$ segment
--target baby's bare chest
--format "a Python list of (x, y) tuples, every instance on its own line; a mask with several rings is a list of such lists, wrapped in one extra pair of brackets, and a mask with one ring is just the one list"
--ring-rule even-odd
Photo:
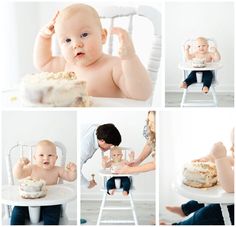
[(41, 179), (45, 180), (47, 185), (52, 185), (57, 184), (59, 176), (59, 174), (57, 170), (58, 169), (53, 169), (49, 171), (42, 170), (40, 169), (34, 168), (32, 171), (31, 177), (34, 178)]

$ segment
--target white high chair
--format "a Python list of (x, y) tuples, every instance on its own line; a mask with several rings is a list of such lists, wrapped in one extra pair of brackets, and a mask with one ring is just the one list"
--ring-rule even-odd
[[(153, 32), (152, 32), (146, 36), (143, 36), (145, 42), (152, 42), (149, 57), (147, 61), (146, 68), (151, 78), (153, 90), (156, 86), (157, 76), (159, 69), (161, 57), (161, 16), (160, 12), (156, 9), (149, 6), (142, 5), (136, 8), (134, 7), (123, 7), (113, 6), (105, 7), (101, 9), (97, 9), (101, 19), (103, 26), (109, 31), (114, 27), (122, 27), (125, 29), (127, 29), (131, 37), (134, 32), (134, 28), (139, 28), (138, 19), (147, 20), (153, 28)], [(110, 32), (108, 32), (108, 41), (104, 48), (106, 48), (105, 52), (109, 54), (113, 54), (118, 48), (118, 46)], [(56, 42), (55, 37), (52, 43), (52, 53), (60, 56), (60, 51)], [(141, 103), (145, 103), (145, 106), (152, 104), (152, 95), (149, 100)], [(148, 50), (147, 49), (148, 44), (144, 43), (141, 47), (143, 52)], [(105, 105), (108, 103), (106, 98), (100, 98), (104, 100)], [(97, 101), (98, 98), (96, 98), (95, 103), (97, 102), (100, 106), (101, 102)], [(114, 99), (112, 99), (111, 105), (114, 105)], [(142, 27), (138, 32), (141, 33), (142, 31)], [(118, 106), (122, 106), (122, 104), (117, 103)], [(132, 104), (127, 101), (128, 105)], [(128, 27), (124, 28), (124, 24)], [(137, 104), (140, 105), (140, 103)]]
[[(34, 144), (30, 145), (26, 144), (18, 143), (17, 144), (10, 148), (8, 151), (6, 158), (7, 175), (8, 179), (8, 184), (11, 185), (16, 185), (18, 181), (14, 179), (12, 169), (17, 160), (21, 157), (26, 157), (31, 161), (29, 162), (34, 163), (33, 159), (33, 155), (36, 145)], [(58, 158), (58, 163), (61, 167), (65, 165), (66, 157), (66, 149), (64, 145), (62, 143), (58, 142), (54, 142), (56, 146)], [(9, 223), (13, 206), (9, 205), (5, 205), (5, 216), (3, 222), (10, 224)], [(65, 204), (63, 204), (62, 209), (60, 220), (60, 225), (66, 224), (68, 223), (68, 219), (65, 213)], [(38, 215), (34, 213), (32, 213), (36, 211), (34, 209), (32, 206), (32, 211), (31, 220), (29, 220), (27, 224), (37, 224), (41, 226), (42, 222), (36, 223), (37, 217), (35, 219), (35, 214), (36, 216)], [(59, 184), (60, 184), (64, 183), (62, 179), (60, 179)], [(30, 208), (28, 212), (31, 212)]]
[[(218, 106), (218, 102), (215, 89), (216, 84), (218, 84), (217, 79), (217, 70), (221, 68), (222, 67), (220, 63), (220, 62), (207, 63), (205, 67), (197, 68), (192, 66), (191, 61), (185, 61), (185, 58), (182, 63), (179, 64), (179, 70), (180, 68), (183, 72), (183, 81), (187, 78), (191, 71), (212, 71), (213, 75), (213, 78), (211, 86), (209, 90), (210, 91), (212, 95), (212, 99), (210, 100), (203, 99), (197, 100), (187, 100), (187, 94), (192, 91), (196, 91), (196, 89), (200, 92), (202, 93), (202, 88), (203, 84), (201, 81), (197, 81), (197, 83), (192, 84), (185, 89), (184, 90), (181, 102), (181, 107), (191, 106), (192, 107), (197, 106), (201, 106), (205, 107), (210, 106), (216, 107)], [(194, 52), (195, 47), (194, 45), (195, 39), (188, 39), (184, 42), (183, 46), (189, 45), (191, 46), (190, 51)], [(216, 42), (212, 39), (206, 39), (208, 40), (209, 48), (212, 47), (217, 47)], [(202, 77), (202, 73), (200, 72), (196, 74), (201, 74), (200, 79)], [(201, 94), (204, 95), (206, 94)]]
[[(108, 224), (116, 224), (120, 223), (125, 224), (131, 224), (138, 225), (137, 215), (136, 214), (135, 207), (132, 195), (132, 191), (134, 190), (133, 181), (133, 177), (131, 177), (135, 174), (115, 174), (111, 173), (110, 169), (104, 169), (100, 170), (99, 174), (102, 178), (103, 183), (101, 191), (103, 192), (103, 196), (101, 204), (97, 221), (97, 225), (100, 225), (101, 223)], [(130, 178), (131, 186), (129, 191), (129, 195), (127, 196), (130, 203), (130, 206), (126, 206), (122, 207), (120, 206), (107, 206), (105, 205), (109, 198), (112, 199), (112, 196), (108, 195), (107, 192), (106, 184), (108, 180), (112, 177), (123, 177), (121, 176), (125, 176)], [(115, 219), (107, 220), (106, 219), (102, 220), (103, 211), (110, 211), (118, 210), (116, 211), (122, 211), (122, 210), (126, 211), (131, 210), (133, 218), (133, 220), (113, 220)], [(122, 147), (123, 157), (123, 159), (127, 160), (128, 151), (132, 150), (131, 149), (126, 147)], [(123, 188), (118, 188), (120, 189), (116, 189), (115, 193), (120, 193), (121, 195), (121, 199), (127, 201), (122, 194)], [(102, 156), (104, 156), (104, 153), (102, 153)]]

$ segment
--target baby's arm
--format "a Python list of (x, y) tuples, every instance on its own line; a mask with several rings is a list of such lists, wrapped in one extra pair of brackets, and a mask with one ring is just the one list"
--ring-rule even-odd
[(66, 169), (65, 169), (61, 167), (59, 169), (59, 177), (60, 177), (64, 180), (70, 181), (74, 181), (77, 177), (77, 167), (75, 163), (70, 162), (70, 163), (67, 164)]
[(190, 54), (190, 50), (191, 46), (190, 45), (186, 45), (185, 47), (184, 45), (184, 56), (186, 61), (192, 60), (195, 56), (194, 54)]
[(219, 52), (218, 52), (217, 48), (213, 47), (212, 46), (210, 50), (213, 52), (210, 52), (213, 62), (215, 62), (220, 61), (221, 57)]
[(55, 33), (54, 28), (55, 22), (56, 24), (56, 19), (59, 13), (60, 12), (57, 12), (53, 19), (39, 32), (36, 38), (33, 55), (34, 60), (34, 64), (37, 69), (41, 71), (57, 72), (62, 71), (64, 70), (65, 64), (65, 60), (61, 57), (56, 57), (52, 56), (51, 46), (52, 38), (53, 34)]
[(230, 193), (234, 192), (234, 172), (232, 168), (232, 166), (230, 162), (230, 158), (226, 156), (226, 149), (223, 143), (219, 142), (215, 144), (214, 144), (213, 148), (211, 152), (212, 156), (215, 158), (215, 162), (217, 170), (218, 178), (220, 183), (222, 187), (226, 192)]
[(113, 162), (112, 161), (108, 161), (109, 158), (106, 156), (105, 155), (102, 159), (102, 168), (106, 169), (104, 168), (110, 168)]
[(141, 100), (145, 100), (149, 98), (152, 92), (152, 88), (150, 76), (135, 53), (134, 47), (131, 39), (130, 38), (128, 32), (120, 28), (113, 28), (112, 33), (117, 35), (119, 39), (120, 47), (119, 54), (121, 61), (121, 71), (117, 70), (117, 66), (114, 67), (113, 72), (113, 78), (115, 82), (121, 90), (125, 95), (125, 96), (129, 98)]
[(30, 176), (32, 172), (32, 167), (29, 160), (28, 159), (23, 157), (24, 158), (20, 158), (17, 162), (13, 169), (13, 173), (14, 177), (17, 177), (15, 178), (20, 179)]

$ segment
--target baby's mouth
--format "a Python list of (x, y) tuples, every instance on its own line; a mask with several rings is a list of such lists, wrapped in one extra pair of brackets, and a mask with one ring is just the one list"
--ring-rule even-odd
[(86, 54), (82, 52), (78, 52), (75, 56), (76, 57), (81, 57), (85, 55)]
[(49, 162), (46, 161), (42, 163), (45, 165), (49, 165)]

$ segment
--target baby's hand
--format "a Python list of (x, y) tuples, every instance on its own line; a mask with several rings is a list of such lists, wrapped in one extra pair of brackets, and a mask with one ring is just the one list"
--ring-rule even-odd
[(221, 158), (226, 157), (226, 153), (227, 153), (226, 149), (223, 143), (221, 142), (216, 143), (214, 144), (212, 149), (211, 152), (212, 156), (216, 159), (220, 159)]
[(210, 47), (210, 51), (214, 53), (218, 52), (217, 51), (217, 48), (215, 47)]
[(23, 157), (18, 160), (18, 164), (23, 167), (24, 166), (29, 164), (30, 162), (28, 158)]
[(69, 162), (66, 167), (67, 170), (70, 171), (75, 172), (77, 169), (77, 167), (75, 163)]
[(184, 46), (184, 49), (188, 51), (190, 51), (188, 50), (192, 47), (188, 44)]
[(54, 26), (56, 22), (56, 18), (58, 17), (59, 13), (59, 11), (57, 11), (57, 12), (50, 22), (44, 27), (41, 29), (40, 34), (42, 37), (47, 38), (51, 38), (52, 36), (55, 32)]
[(111, 32), (111, 34), (114, 34), (118, 36), (120, 46), (119, 49), (119, 55), (121, 59), (128, 59), (134, 56), (135, 54), (135, 50), (131, 39), (127, 31), (121, 28), (115, 27), (114, 27)]

